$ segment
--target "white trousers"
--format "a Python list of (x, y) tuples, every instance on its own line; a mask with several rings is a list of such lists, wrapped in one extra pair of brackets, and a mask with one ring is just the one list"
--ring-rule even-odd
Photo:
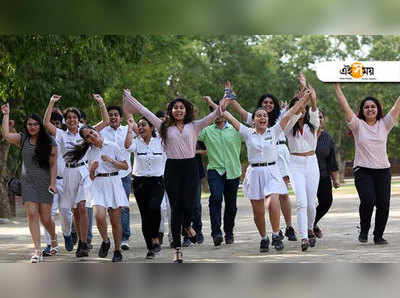
[[(63, 194), (63, 183), (62, 179), (60, 179), (56, 181), (57, 192), (54, 196), (53, 198), (52, 213), (52, 218), (55, 223), (54, 219), (57, 212), (57, 210), (59, 210), (61, 217), (61, 229), (64, 236), (70, 236), (71, 234), (72, 216), (72, 212), (70, 208), (61, 208), (59, 202), (60, 202), (60, 198)], [(45, 229), (45, 240), (47, 245), (51, 245), (51, 241), (49, 233)]]
[(299, 156), (291, 155), (290, 162), (290, 180), (296, 196), (297, 202), (297, 215), (299, 231), (302, 239), (308, 239), (308, 229), (312, 230), (314, 224), (316, 213), (316, 200), (319, 182), (320, 174), (316, 155), (308, 156)]
[(165, 191), (164, 196), (161, 205), (161, 218), (159, 231), (160, 233), (164, 233), (165, 227), (164, 229), (165, 222), (168, 222), (168, 238), (170, 242), (172, 241), (171, 226), (171, 209), (168, 197), (167, 198), (167, 194)]

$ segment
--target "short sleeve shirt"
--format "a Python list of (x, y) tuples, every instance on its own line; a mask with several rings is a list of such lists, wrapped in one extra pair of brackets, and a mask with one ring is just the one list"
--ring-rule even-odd
[(107, 161), (103, 161), (101, 157), (102, 155), (106, 155), (113, 159), (117, 161), (125, 161), (123, 153), (119, 146), (115, 143), (104, 140), (101, 148), (96, 147), (92, 145), (88, 151), (87, 156), (89, 163), (93, 161), (98, 161), (99, 165), (95, 172), (95, 176), (99, 173), (111, 173), (120, 171), (119, 169), (111, 163)]
[(387, 147), (387, 137), (390, 131), (393, 127), (395, 123), (391, 114), (389, 112), (385, 117), (379, 120), (373, 125), (369, 125), (364, 120), (360, 119), (354, 114), (350, 122), (348, 122), (348, 126), (354, 136), (355, 146), (354, 168), (358, 166), (363, 167), (377, 169), (389, 168), (390, 164), (388, 159), (386, 147)]
[(241, 123), (239, 132), (244, 138), (246, 143), (248, 159), (249, 163), (266, 163), (276, 162), (278, 158), (277, 149), (276, 143), (282, 131), (280, 124), (276, 123), (273, 127), (266, 129), (264, 133), (262, 134), (257, 133), (255, 129), (247, 127)]

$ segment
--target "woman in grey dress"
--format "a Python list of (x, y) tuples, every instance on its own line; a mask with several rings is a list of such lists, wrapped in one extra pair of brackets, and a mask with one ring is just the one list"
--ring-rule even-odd
[(21, 149), (22, 157), (21, 184), (22, 194), (28, 220), (28, 223), (34, 247), (34, 251), (30, 262), (35, 263), (41, 261), (40, 232), (39, 218), (43, 225), (49, 233), (51, 237), (51, 255), (58, 253), (58, 244), (56, 238), (55, 225), (51, 217), (51, 211), (53, 196), (49, 191), (56, 192), (57, 152), (55, 142), (45, 130), (42, 123), (40, 116), (33, 114), (28, 117), (24, 123), (24, 128), (25, 132), (20, 134), (9, 132), (9, 103), (0, 106), (3, 114), (2, 127), (2, 136), (8, 143), (12, 144)]

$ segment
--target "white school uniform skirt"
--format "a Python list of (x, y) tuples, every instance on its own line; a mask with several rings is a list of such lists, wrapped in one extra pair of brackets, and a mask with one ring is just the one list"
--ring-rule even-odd
[(277, 146), (278, 156), (277, 165), (279, 169), (281, 177), (289, 176), (290, 170), (289, 172), (289, 168), (290, 154), (288, 148), (286, 144), (278, 144)]
[(92, 206), (102, 206), (108, 208), (116, 209), (120, 207), (129, 207), (129, 203), (120, 177), (118, 176), (102, 177), (96, 177), (92, 183), (91, 190), (92, 200), (91, 202)]
[(246, 172), (243, 184), (243, 192), (246, 198), (253, 200), (258, 200), (263, 199), (271, 194), (287, 194), (288, 192), (287, 188), (280, 174), (277, 164), (274, 165), (261, 167), (253, 167), (249, 165)]
[(86, 165), (74, 168), (65, 168), (63, 175), (63, 187), (64, 191), (63, 196), (60, 197), (60, 208), (76, 208), (78, 203), (82, 201), (86, 201), (86, 207), (90, 207), (91, 194), (90, 193), (91, 180), (89, 176), (89, 172), (87, 167)]

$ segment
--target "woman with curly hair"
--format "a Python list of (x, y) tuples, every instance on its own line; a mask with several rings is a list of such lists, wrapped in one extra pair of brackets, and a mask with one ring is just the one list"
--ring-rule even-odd
[(166, 189), (171, 206), (172, 212), (172, 232), (175, 251), (174, 263), (183, 263), (181, 248), (181, 234), (182, 228), (194, 244), (196, 241), (196, 233), (191, 226), (193, 204), (195, 197), (196, 184), (199, 180), (198, 174), (197, 162), (195, 158), (196, 144), (200, 131), (220, 115), (225, 109), (226, 103), (226, 99), (222, 101), (218, 109), (202, 119), (198, 120), (193, 120), (193, 104), (187, 100), (182, 98), (178, 98), (174, 100), (168, 105), (167, 114), (167, 118), (164, 122), (158, 118), (140, 103), (137, 99), (133, 97), (128, 89), (124, 89), (124, 111), (129, 114), (139, 113), (151, 122), (160, 133), (166, 153), (167, 158), (164, 175)]

